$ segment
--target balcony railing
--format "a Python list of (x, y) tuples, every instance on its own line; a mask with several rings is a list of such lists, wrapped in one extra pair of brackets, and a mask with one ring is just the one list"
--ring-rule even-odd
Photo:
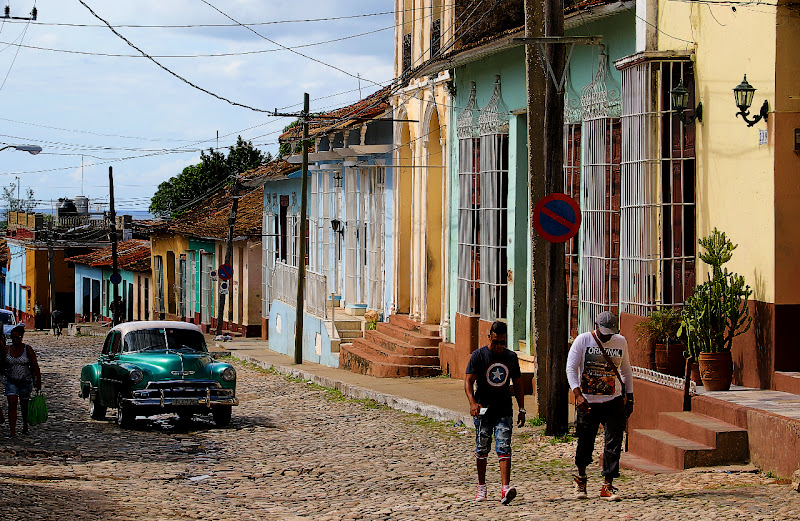
[[(298, 268), (278, 261), (272, 271), (272, 282), (273, 298), (293, 306), (297, 305)], [(305, 286), (305, 311), (319, 318), (327, 319), (327, 280), (325, 275), (306, 269)]]

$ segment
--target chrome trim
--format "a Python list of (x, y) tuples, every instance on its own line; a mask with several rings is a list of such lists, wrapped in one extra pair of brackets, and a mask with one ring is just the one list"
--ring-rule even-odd
[(164, 390), (163, 387), (160, 391), (160, 406), (163, 408), (165, 405), (165, 401)]
[(122, 401), (125, 405), (140, 406), (159, 406), (163, 407), (170, 406), (174, 406), (178, 407), (195, 405), (195, 404), (177, 403), (186, 400), (194, 400), (196, 399), (196, 405), (200, 406), (205, 405), (208, 407), (215, 405), (229, 405), (233, 406), (238, 405), (238, 399), (231, 397), (221, 397), (219, 398), (169, 398), (165, 398), (163, 402), (156, 398), (143, 398), (123, 399)]

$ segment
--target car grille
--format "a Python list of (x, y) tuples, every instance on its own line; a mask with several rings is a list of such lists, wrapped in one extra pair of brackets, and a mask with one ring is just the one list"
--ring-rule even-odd
[(233, 396), (234, 391), (230, 389), (223, 389), (217, 381), (196, 380), (189, 381), (183, 380), (172, 380), (170, 381), (162, 381), (150, 382), (146, 388), (141, 390), (137, 390), (132, 393), (135, 399), (157, 398), (159, 399), (163, 397), (172, 399), (187, 398), (203, 398), (207, 396), (214, 398), (230, 397)]

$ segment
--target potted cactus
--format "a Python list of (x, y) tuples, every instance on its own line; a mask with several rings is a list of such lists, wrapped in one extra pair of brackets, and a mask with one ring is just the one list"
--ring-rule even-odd
[(730, 260), (737, 245), (733, 244), (724, 233), (715, 228), (710, 235), (699, 240), (700, 245), (706, 250), (698, 255), (702, 261), (711, 266), (712, 270), (704, 283), (696, 287), (693, 295), (688, 298), (683, 308), (679, 336), (685, 338), (688, 356), (698, 361), (702, 383), (707, 390), (729, 390), (732, 379), (733, 369), (731, 350), (733, 339), (749, 330), (752, 324), (752, 318), (749, 313), (747, 301), (752, 294), (750, 287), (746, 284), (743, 276), (728, 271), (723, 265)]
[(635, 329), (640, 343), (655, 344), (655, 367), (658, 372), (674, 376), (683, 376), (685, 363), (684, 354), (684, 345), (679, 341), (678, 333), (681, 323), (681, 312), (674, 308), (662, 308), (654, 310), (643, 320), (636, 324)]

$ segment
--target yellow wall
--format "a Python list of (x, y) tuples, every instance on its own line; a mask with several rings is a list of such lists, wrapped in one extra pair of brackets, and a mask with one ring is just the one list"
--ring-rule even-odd
[[(696, 96), (703, 104), (703, 120), (697, 126), (697, 236), (704, 237), (715, 227), (725, 232), (738, 247), (728, 268), (743, 275), (751, 286), (759, 286), (755, 299), (769, 302), (775, 300), (775, 199), (774, 166), (775, 141), (774, 116), (770, 115), (769, 125), (762, 121), (750, 128), (737, 116), (732, 89), (741, 82), (745, 73), (750, 84), (757, 89), (750, 112), (757, 113), (765, 98), (773, 109), (775, 105), (775, 8), (767, 5), (738, 6), (735, 13), (729, 5), (720, 5), (661, 1), (659, 5), (659, 50), (689, 49), (695, 51)], [(769, 129), (768, 145), (758, 145), (759, 129)], [(698, 262), (698, 283), (705, 278), (705, 265)], [(687, 43), (677, 38), (696, 43)]]
[(153, 268), (152, 292), (151, 301), (151, 316), (157, 320), (159, 311), (156, 307), (157, 302), (156, 297), (156, 284), (154, 271), (155, 263), (155, 257), (161, 256), (163, 260), (164, 276), (164, 306), (165, 312), (170, 313), (170, 301), (172, 306), (172, 314), (175, 310), (174, 299), (174, 285), (168, 286), (168, 279), (174, 281), (175, 276), (173, 271), (172, 277), (168, 277), (167, 271), (168, 267), (167, 257), (169, 252), (174, 252), (176, 259), (186, 250), (189, 248), (189, 243), (187, 238), (182, 236), (168, 235), (153, 235), (151, 238), (151, 265)]

